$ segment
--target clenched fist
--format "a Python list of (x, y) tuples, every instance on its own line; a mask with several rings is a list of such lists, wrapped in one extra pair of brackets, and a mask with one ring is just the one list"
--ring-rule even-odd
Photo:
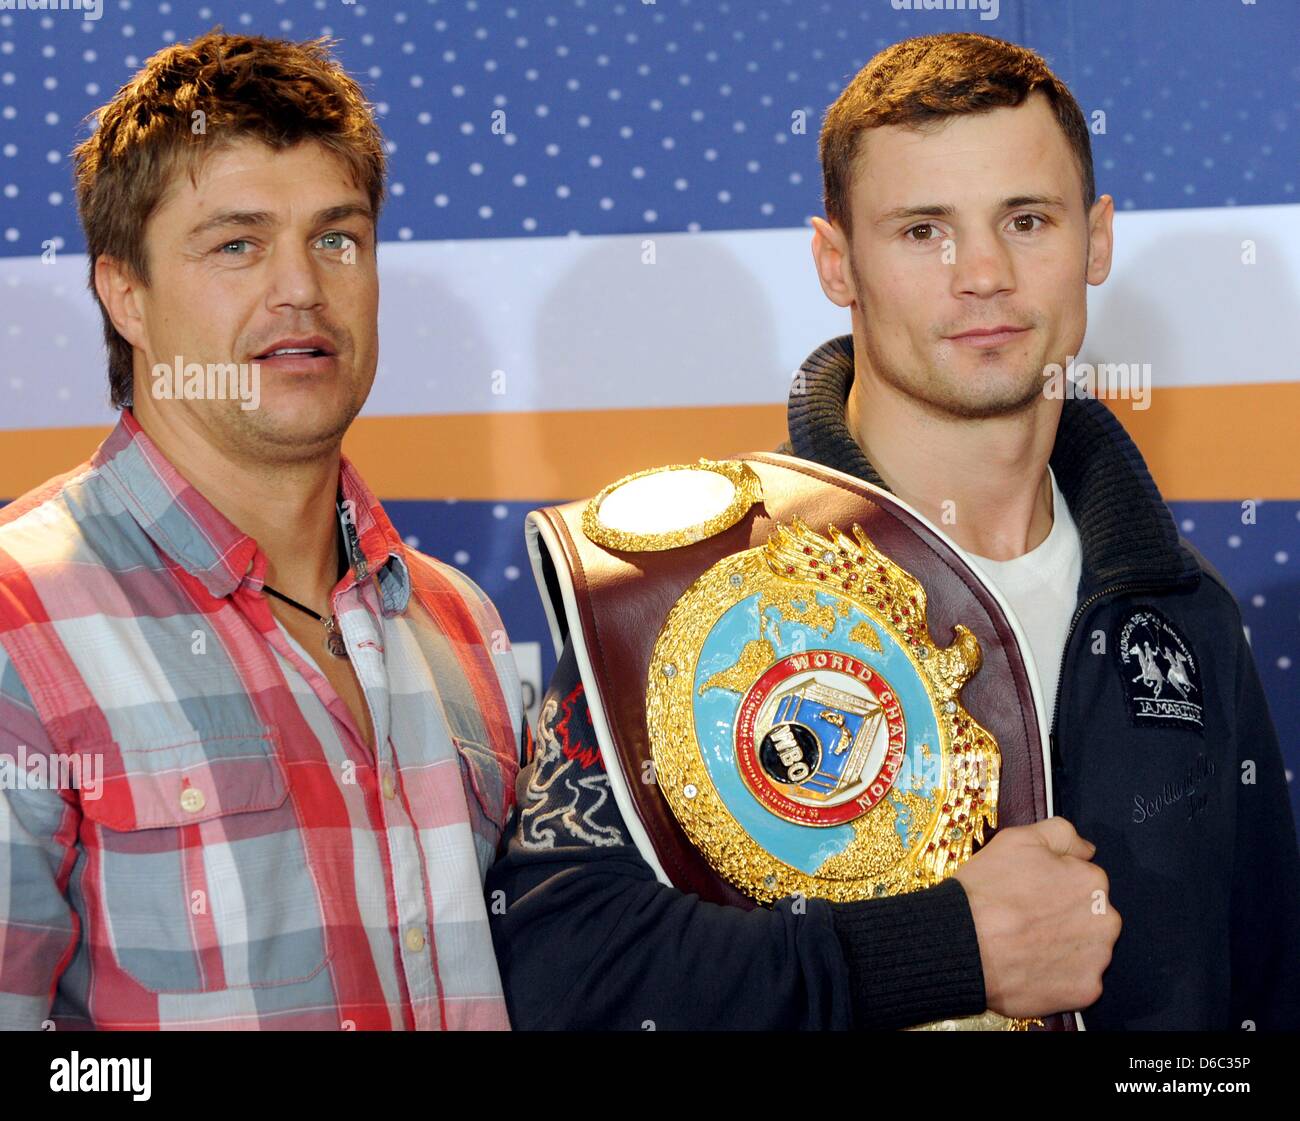
[(1096, 847), (1079, 836), (1067, 819), (1055, 817), (1030, 825), (1003, 829), (955, 873), (967, 895), (977, 931), (989, 1009), (1009, 1017), (1035, 1017), (1087, 1007), (1096, 1001), (1102, 992), (1102, 978), (1123, 923), (1108, 898), (1108, 878), (1103, 870), (1090, 862)]

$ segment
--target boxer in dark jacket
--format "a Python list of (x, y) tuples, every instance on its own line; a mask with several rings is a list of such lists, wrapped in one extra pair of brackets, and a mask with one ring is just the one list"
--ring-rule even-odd
[(1000, 832), (944, 883), (910, 894), (855, 903), (792, 899), (752, 911), (712, 905), (660, 883), (633, 843), (611, 795), (572, 651), (565, 649), (540, 715), (536, 757), (518, 778), (519, 816), (508, 848), (489, 875), (496, 947), (515, 1027), (716, 1028), (900, 1027), (982, 1012), (1032, 1016), (1079, 1009), (1087, 1029), (1259, 1029), (1300, 1027), (1300, 864), (1281, 755), (1233, 593), (1179, 533), (1138, 451), (1110, 410), (1096, 399), (1044, 392), (1043, 374), (1079, 351), (1086, 321), (1085, 284), (1102, 284), (1110, 268), (1112, 200), (1094, 195), (1088, 133), (1075, 101), (1032, 52), (974, 34), (909, 39), (875, 57), (831, 108), (820, 140), (829, 222), (814, 219), (813, 255), (826, 296), (852, 311), (853, 335), (827, 342), (806, 361), (790, 393), (787, 451), (894, 491), (975, 557), (1002, 564), (1032, 557), (1047, 540), (1076, 567), (1058, 569), (1040, 618), (1022, 616), (1045, 680), (1056, 818)]
[[(1234, 597), (1217, 572), (1180, 536), (1135, 446), (1107, 407), (1092, 399), (1065, 400), (1051, 465), (1079, 529), (1084, 563), (1052, 728), (1052, 770), (1057, 811), (1097, 846), (1094, 861), (1109, 874), (1111, 900), (1125, 918), (1099, 1001), (1082, 1012), (1087, 1029), (1300, 1028), (1300, 862), (1280, 751)], [(494, 933), (514, 1027), (702, 1027), (735, 1028), (890, 1027), (982, 1012), (985, 1001), (978, 940), (958, 881), (910, 895), (855, 904), (804, 903), (748, 912), (707, 904), (660, 884), (629, 839), (609, 790), (571, 649), (567, 646), (542, 707), (535, 758), (518, 779), (519, 820), (505, 854), (489, 873), (488, 890), (503, 890), (509, 908), (494, 918)], [(844, 407), (853, 375), (852, 342), (846, 336), (819, 349), (804, 366), (803, 392), (790, 396), (788, 452), (885, 486), (844, 425)], [(1194, 683), (1204, 700), (1201, 725), (1144, 724), (1127, 692), (1129, 673), (1112, 637), (1144, 611), (1169, 624), (1195, 657)], [(1099, 632), (1109, 637), (1102, 654), (1091, 652)]]

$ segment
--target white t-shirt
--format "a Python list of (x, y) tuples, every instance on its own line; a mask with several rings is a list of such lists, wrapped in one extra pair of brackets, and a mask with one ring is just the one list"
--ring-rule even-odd
[(972, 560), (1005, 597), (1028, 640), (1040, 683), (1046, 718), (1050, 723), (1067, 632), (1077, 604), (1077, 592), (1081, 571), (1081, 547), (1079, 534), (1049, 465), (1048, 471), (1051, 483), (1053, 524), (1048, 536), (1034, 549), (1016, 558), (1000, 562), (969, 553)]

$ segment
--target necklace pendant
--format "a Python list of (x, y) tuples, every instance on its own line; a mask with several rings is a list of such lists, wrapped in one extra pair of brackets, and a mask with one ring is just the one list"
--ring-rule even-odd
[(326, 634), (324, 644), (327, 651), (336, 658), (346, 659), (348, 655), (344, 639), (338, 630), (334, 618), (325, 620)]

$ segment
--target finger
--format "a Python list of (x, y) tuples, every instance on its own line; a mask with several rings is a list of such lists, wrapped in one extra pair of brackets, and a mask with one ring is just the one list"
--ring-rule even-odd
[(1073, 857), (1084, 860), (1090, 860), (1096, 851), (1095, 845), (1079, 836), (1071, 823), (1063, 817), (1055, 816), (1036, 823), (1033, 828), (1038, 832), (1040, 840), (1052, 851), (1060, 855)]

